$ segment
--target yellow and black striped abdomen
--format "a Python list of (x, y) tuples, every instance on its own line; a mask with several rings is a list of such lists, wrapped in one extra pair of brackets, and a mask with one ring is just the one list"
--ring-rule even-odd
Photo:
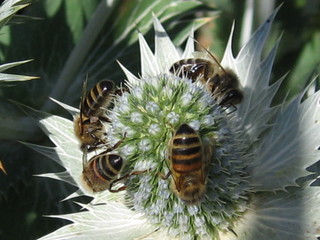
[(89, 162), (89, 168), (93, 169), (94, 175), (102, 181), (106, 181), (109, 182), (113, 180), (114, 180), (121, 170), (123, 164), (123, 160), (119, 155), (113, 154), (106, 154), (102, 153), (104, 154), (100, 154), (90, 161)]
[(88, 117), (93, 116), (101, 116), (104, 111), (102, 108), (108, 107), (112, 98), (111, 94), (115, 93), (114, 92), (114, 82), (109, 80), (104, 80), (99, 82), (89, 91), (89, 92), (83, 101), (83, 115)]
[(172, 139), (170, 154), (172, 168), (175, 172), (180, 173), (189, 173), (201, 169), (203, 164), (202, 159), (202, 146), (200, 138), (196, 131), (186, 124), (182, 124), (178, 129)]

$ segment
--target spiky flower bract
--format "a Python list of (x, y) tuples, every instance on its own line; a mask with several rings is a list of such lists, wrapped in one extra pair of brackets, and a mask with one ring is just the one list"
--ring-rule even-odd
[[(94, 193), (88, 189), (82, 179), (82, 155), (78, 143), (73, 134), (73, 125), (71, 121), (55, 116), (46, 116), (40, 122), (57, 147), (50, 149), (38, 146), (31, 146), (37, 150), (54, 158), (57, 153), (67, 172), (43, 175), (66, 181), (81, 189), (67, 198), (85, 194), (94, 198), (90, 204), (81, 204), (87, 211), (58, 217), (74, 222), (41, 239), (174, 239), (311, 239), (319, 235), (319, 188), (309, 186), (314, 177), (308, 177), (306, 168), (319, 161), (319, 92), (314, 93), (303, 102), (304, 92), (287, 104), (271, 107), (271, 102), (282, 80), (269, 86), (270, 74), (278, 42), (266, 58), (261, 63), (261, 52), (276, 11), (256, 32), (235, 59), (231, 52), (231, 36), (221, 65), (231, 69), (238, 75), (244, 94), (244, 99), (235, 112), (230, 113), (217, 104), (203, 85), (186, 78), (180, 78), (169, 72), (170, 66), (180, 59), (193, 57), (194, 47), (193, 37), (189, 38), (185, 52), (180, 56), (163, 29), (159, 21), (155, 18), (154, 23), (156, 34), (155, 55), (149, 48), (141, 34), (140, 41), (142, 69), (140, 78), (136, 77), (121, 65), (127, 77), (126, 85), (128, 90), (115, 97), (113, 108), (106, 111), (111, 123), (106, 124), (108, 144), (112, 146), (122, 139), (121, 145), (115, 151), (127, 161), (122, 175), (142, 170), (141, 174), (128, 177), (122, 184), (128, 187), (126, 191), (111, 193), (107, 191)], [(172, 176), (167, 179), (160, 177), (171, 171), (168, 153), (168, 145), (176, 129), (185, 122), (199, 134), (204, 150), (204, 156), (210, 161), (206, 166), (206, 195), (194, 205), (184, 203), (175, 192)], [(59, 103), (75, 115), (77, 110)]]

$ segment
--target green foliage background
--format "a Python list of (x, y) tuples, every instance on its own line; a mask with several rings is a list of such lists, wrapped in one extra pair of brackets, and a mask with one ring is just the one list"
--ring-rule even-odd
[[(17, 16), (11, 19), (8, 25), (2, 28), (0, 34), (0, 58), (2, 63), (33, 59), (33, 61), (10, 69), (10, 73), (40, 77), (31, 81), (15, 82), (0, 82), (0, 159), (6, 168), (7, 174), (0, 172), (0, 239), (36, 239), (66, 224), (63, 220), (43, 217), (43, 215), (53, 215), (72, 212), (80, 210), (70, 201), (61, 202), (62, 199), (72, 193), (75, 189), (68, 185), (57, 181), (37, 177), (33, 175), (49, 172), (62, 171), (61, 167), (23, 145), (20, 141), (53, 146), (38, 127), (36, 120), (26, 113), (16, 102), (41, 110), (70, 118), (65, 111), (49, 100), (49, 96), (73, 106), (78, 106), (82, 83), (88, 73), (90, 86), (104, 78), (112, 79), (119, 84), (124, 78), (116, 59), (138, 76), (140, 63), (139, 48), (137, 41), (137, 31), (142, 32), (152, 46), (154, 32), (152, 28), (151, 10), (160, 19), (177, 46), (183, 45), (191, 27), (200, 28), (196, 34), (203, 44), (210, 45), (210, 49), (221, 58), (234, 20), (236, 24), (234, 36), (234, 53), (241, 48), (241, 29), (248, 24), (244, 19), (247, 1), (218, 0), (212, 1), (184, 1), (162, 0), (155, 1), (141, 0), (107, 1), (112, 4), (107, 8), (103, 5), (105, 1), (93, 0), (38, 0), (19, 11)], [(266, 53), (282, 33), (282, 38), (275, 63), (272, 79), (274, 81), (289, 72), (288, 76), (275, 100), (280, 103), (289, 92), (289, 97), (293, 96), (307, 85), (312, 76), (319, 72), (320, 54), (320, 3), (316, 0), (284, 0), (280, 1), (254, 1), (253, 31), (269, 15), (273, 8), (283, 3), (273, 28)], [(262, 3), (268, 2), (270, 10)], [(87, 201), (90, 199), (77, 199), (77, 201)]]

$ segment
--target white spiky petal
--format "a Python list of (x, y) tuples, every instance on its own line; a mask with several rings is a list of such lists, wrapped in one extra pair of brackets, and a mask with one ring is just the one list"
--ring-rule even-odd
[[(83, 195), (93, 196), (93, 201), (87, 205), (80, 205), (88, 211), (55, 217), (67, 219), (74, 222), (40, 239), (223, 239), (263, 240), (276, 239), (313, 239), (320, 234), (319, 187), (310, 187), (310, 179), (304, 178), (309, 174), (305, 169), (319, 160), (320, 114), (319, 91), (302, 102), (303, 92), (289, 103), (271, 107), (271, 102), (282, 80), (269, 86), (269, 78), (278, 42), (265, 59), (261, 62), (261, 53), (277, 9), (256, 32), (234, 59), (231, 50), (231, 36), (222, 62), (222, 66), (231, 68), (239, 77), (244, 94), (244, 101), (238, 105), (237, 111), (231, 114), (223, 112), (203, 86), (188, 79), (176, 77), (169, 73), (170, 66), (181, 58), (190, 58), (194, 49), (193, 32), (188, 40), (185, 52), (180, 56), (158, 20), (154, 17), (155, 35), (155, 56), (140, 33), (139, 37), (141, 56), (141, 79), (137, 78), (124, 67), (120, 65), (127, 77), (129, 92), (115, 98), (114, 108), (107, 112), (111, 122), (108, 126), (108, 139), (111, 146), (127, 135), (117, 150), (127, 161), (123, 174), (135, 171), (146, 171), (145, 173), (131, 177), (124, 182), (128, 187), (128, 191), (116, 193), (103, 192), (93, 193), (82, 181), (82, 155), (73, 132), (73, 123), (60, 117), (37, 113), (42, 127), (56, 146), (52, 148), (27, 144), (31, 147), (63, 165), (67, 171), (60, 173), (53, 173), (41, 175), (69, 182), (80, 189), (65, 199)], [(209, 168), (206, 196), (200, 204), (188, 206), (174, 195), (170, 187), (170, 179), (159, 178), (159, 173), (166, 174), (169, 170), (165, 160), (167, 155), (167, 144), (173, 132), (181, 123), (187, 123), (200, 134), (207, 152), (214, 151)], [(74, 115), (78, 110), (59, 103)]]

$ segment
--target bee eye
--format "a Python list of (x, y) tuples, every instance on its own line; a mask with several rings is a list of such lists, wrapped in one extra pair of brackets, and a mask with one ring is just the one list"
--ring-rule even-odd
[(219, 75), (216, 75), (212, 77), (212, 81), (214, 85), (213, 87), (216, 88), (214, 87), (218, 87), (221, 83), (221, 79)]

